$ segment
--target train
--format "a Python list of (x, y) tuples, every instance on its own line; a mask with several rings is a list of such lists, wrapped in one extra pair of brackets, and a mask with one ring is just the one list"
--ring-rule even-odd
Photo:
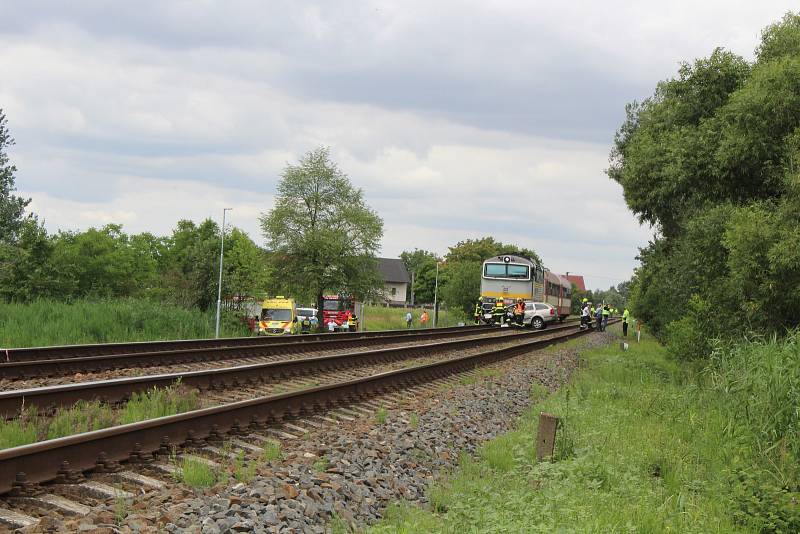
[(489, 313), (498, 299), (503, 299), (505, 305), (512, 305), (519, 297), (526, 301), (543, 302), (555, 307), (560, 322), (570, 315), (572, 290), (571, 282), (565, 277), (551, 272), (530, 258), (510, 254), (492, 257), (483, 262), (481, 276), (481, 294), (484, 310)]

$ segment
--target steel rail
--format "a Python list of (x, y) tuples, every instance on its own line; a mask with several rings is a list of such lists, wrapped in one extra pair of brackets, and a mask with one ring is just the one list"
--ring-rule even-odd
[(440, 341), (429, 343), (291, 360), (285, 360), (220, 368), (133, 377), (15, 390), (0, 392), (0, 418), (15, 418), (23, 408), (35, 406), (43, 413), (62, 406), (70, 406), (79, 400), (100, 400), (110, 403), (117, 403), (127, 399), (134, 393), (157, 387), (170, 386), (180, 380), (181, 384), (203, 391), (253, 385), (316, 373), (424, 356), (442, 352), (509, 342), (518, 337), (541, 337), (549, 333), (576, 327), (570, 324), (549, 329), (498, 336)]
[(456, 327), (451, 329), (430, 329), (416, 334), (394, 331), (392, 335), (368, 336), (344, 334), (327, 337), (323, 335), (321, 340), (302, 338), (302, 342), (292, 340), (284, 343), (277, 342), (239, 346), (165, 350), (158, 352), (141, 352), (44, 360), (38, 360), (0, 363), (0, 376), (11, 379), (63, 376), (76, 373), (97, 372), (108, 370), (199, 362), (218, 361), (241, 358), (303, 353), (315, 351), (380, 345), (390, 343), (466, 336), (481, 333), (495, 332), (495, 329), (480, 327), (476, 328)]
[(15, 362), (77, 358), (77, 357), (158, 352), (168, 350), (224, 348), (229, 347), (258, 346), (273, 344), (300, 343), (325, 340), (330, 341), (351, 338), (377, 338), (404, 335), (411, 337), (422, 337), (433, 334), (453, 331), (489, 329), (485, 325), (471, 326), (422, 329), (374, 331), (362, 332), (309, 334), (290, 336), (261, 336), (213, 339), (156, 341), (97, 344), (65, 345), (21, 348), (0, 348), (0, 361)]
[(224, 434), (239, 435), (246, 432), (244, 425), (250, 430), (260, 430), (267, 424), (415, 385), (512, 357), (538, 348), (581, 336), (590, 330), (577, 331), (555, 338), (529, 340), (511, 347), (414, 367), (381, 373), (367, 377), (276, 395), (267, 396), (184, 413), (41, 442), (0, 451), (0, 494), (23, 495), (36, 489), (30, 485), (51, 481), (60, 475), (67, 476), (94, 469), (102, 470), (119, 461), (141, 462), (151, 460), (153, 455), (169, 454), (171, 447), (185, 444), (196, 446), (208, 441), (220, 441)]

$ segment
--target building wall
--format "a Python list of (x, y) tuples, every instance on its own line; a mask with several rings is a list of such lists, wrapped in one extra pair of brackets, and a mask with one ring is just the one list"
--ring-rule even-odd
[(402, 303), (406, 302), (408, 285), (407, 283), (398, 283), (386, 282), (384, 288), (384, 298), (391, 303)]

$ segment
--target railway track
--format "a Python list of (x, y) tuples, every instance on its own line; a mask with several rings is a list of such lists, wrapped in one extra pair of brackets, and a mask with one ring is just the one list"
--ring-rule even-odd
[(118, 462), (135, 462), (160, 454), (168, 453), (172, 447), (219, 441), (226, 435), (239, 436), (247, 430), (259, 430), (265, 426), (387, 393), (397, 391), (508, 358), (587, 334), (575, 328), (565, 328), (553, 337), (520, 337), (521, 342), (499, 350), (486, 350), (474, 354), (319, 386), (281, 394), (266, 396), (66, 437), (0, 451), (0, 494), (23, 495), (31, 491), (31, 485), (45, 483), (70, 474), (74, 475)]
[(519, 338), (526, 339), (536, 337), (548, 336), (552, 333), (576, 328), (568, 324), (540, 331), (509, 331), (504, 335), (489, 335), (461, 339), (438, 341), (388, 348), (354, 351), (335, 355), (274, 361), (245, 365), (114, 379), (7, 391), (0, 393), (0, 416), (8, 419), (16, 416), (23, 407), (37, 406), (39, 413), (47, 413), (58, 407), (69, 406), (80, 400), (101, 400), (111, 404), (121, 402), (129, 398), (133, 393), (157, 387), (165, 387), (179, 382), (185, 386), (198, 389), (201, 393), (225, 389), (244, 388), (327, 372), (386, 363), (511, 342)]
[(288, 355), (331, 350), (338, 350), (385, 345), (393, 343), (409, 343), (437, 339), (465, 337), (474, 335), (495, 333), (499, 330), (485, 327), (454, 327), (456, 328), (404, 331), (388, 331), (371, 333), (329, 334), (275, 338), (239, 338), (254, 341), (238, 346), (224, 346), (185, 348), (116, 353), (97, 355), (78, 355), (60, 358), (20, 360), (0, 363), (0, 376), (7, 380), (14, 380), (65, 376), (114, 370), (207, 362), (219, 362), (247, 358)]
[(193, 349), (218, 349), (222, 348), (263, 346), (275, 344), (285, 345), (306, 343), (310, 341), (339, 341), (349, 339), (377, 339), (403, 336), (416, 339), (434, 338), (447, 333), (486, 330), (488, 326), (464, 326), (429, 329), (403, 330), (392, 330), (368, 332), (308, 334), (296, 336), (250, 337), (142, 342), (71, 345), (0, 349), (0, 360), (7, 362), (20, 362), (78, 358), (90, 356), (107, 356), (121, 354), (131, 354), (152, 353)]
[[(520, 336), (517, 343), (499, 350), (490, 349), (433, 363), (427, 363), (285, 393), (254, 398), (175, 415), (0, 451), (0, 496), (13, 508), (38, 500), (40, 504), (54, 500), (48, 485), (55, 480), (58, 494), (83, 480), (82, 473), (92, 472), (92, 477), (102, 480), (115, 472), (122, 478), (133, 476), (128, 471), (120, 472), (119, 462), (128, 463), (136, 470), (152, 473), (153, 458), (161, 469), (173, 467), (164, 463), (178, 448), (187, 451), (198, 448), (220, 452), (218, 446), (224, 439), (248, 450), (257, 448), (242, 441), (246, 435), (250, 440), (267, 435), (292, 437), (276, 427), (293, 431), (292, 420), (311, 425), (312, 419), (332, 421), (327, 416), (348, 418), (343, 413), (357, 416), (378, 405), (372, 398), (399, 399), (410, 392), (429, 391), (431, 382), (452, 382), (454, 375), (474, 373), (477, 367), (508, 359), (521, 354), (586, 334), (576, 328), (562, 327)], [(114, 498), (100, 495), (100, 503)], [(491, 342), (485, 341), (479, 344), (484, 347)], [(446, 343), (431, 343), (425, 345), (442, 345)], [(103, 484), (94, 484), (96, 490)], [(14, 514), (6, 509), (2, 513)]]

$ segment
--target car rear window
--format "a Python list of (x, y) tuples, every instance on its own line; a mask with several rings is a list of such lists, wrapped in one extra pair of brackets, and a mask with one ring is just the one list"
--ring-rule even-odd
[(549, 307), (547, 305), (543, 304), (535, 304), (537, 310), (547, 310)]

